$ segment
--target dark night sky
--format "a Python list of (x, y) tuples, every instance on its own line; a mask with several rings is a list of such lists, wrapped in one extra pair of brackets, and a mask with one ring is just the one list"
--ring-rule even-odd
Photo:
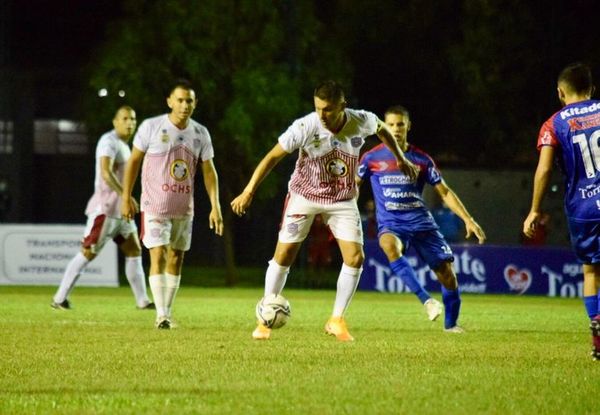
[(12, 0), (9, 23), (9, 40), (11, 60), (19, 68), (40, 69), (46, 68), (57, 69), (63, 69), (86, 64), (92, 49), (98, 45), (104, 37), (107, 22), (120, 12), (119, 8), (120, 2), (112, 0), (98, 1), (34, 0), (22, 1)]

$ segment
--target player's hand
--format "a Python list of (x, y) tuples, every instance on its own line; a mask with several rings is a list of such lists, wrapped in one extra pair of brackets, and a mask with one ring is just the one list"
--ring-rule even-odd
[(466, 236), (467, 240), (470, 236), (474, 235), (478, 240), (478, 244), (482, 244), (485, 242), (486, 238), (485, 232), (483, 230), (477, 222), (476, 222), (472, 219), (471, 219), (466, 222), (465, 227), (466, 225)]
[(404, 160), (400, 160), (400, 162), (399, 166), (403, 173), (409, 177), (413, 182), (417, 179), (419, 172), (419, 167), (414, 164), (409, 160), (406, 158), (402, 159)]
[(222, 236), (224, 227), (222, 215), (220, 209), (215, 209), (213, 208), (210, 213), (209, 216), (209, 228), (214, 230), (216, 235)]
[(139, 206), (136, 200), (132, 198), (123, 198), (121, 205), (121, 214), (123, 219), (128, 220), (132, 220), (137, 212), (139, 211)]
[(523, 232), (528, 238), (532, 238), (535, 235), (537, 226), (540, 220), (541, 216), (540, 212), (531, 211), (528, 215), (524, 222), (523, 227)]
[(252, 193), (248, 191), (244, 191), (239, 195), (231, 202), (231, 206), (234, 213), (240, 217), (245, 214), (247, 209), (250, 205), (252, 201), (253, 197)]

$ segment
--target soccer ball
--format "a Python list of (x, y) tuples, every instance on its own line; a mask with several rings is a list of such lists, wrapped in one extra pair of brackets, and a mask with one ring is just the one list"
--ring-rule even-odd
[(291, 310), (290, 305), (287, 299), (280, 295), (274, 294), (269, 294), (261, 299), (256, 306), (256, 316), (259, 322), (268, 328), (275, 329), (279, 328), (286, 324), (291, 314)]

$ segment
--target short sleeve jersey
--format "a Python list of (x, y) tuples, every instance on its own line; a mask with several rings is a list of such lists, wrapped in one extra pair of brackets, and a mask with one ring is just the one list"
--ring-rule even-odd
[(95, 214), (103, 214), (109, 217), (120, 218), (120, 206), (121, 198), (106, 182), (102, 177), (101, 162), (101, 157), (107, 157), (113, 160), (113, 171), (118, 180), (122, 182), (125, 165), (130, 156), (131, 152), (129, 146), (112, 130), (102, 135), (96, 146), (95, 161), (95, 170), (94, 193), (88, 202), (85, 211), (86, 215)]
[(189, 121), (188, 126), (182, 130), (176, 127), (166, 114), (145, 120), (140, 126), (134, 138), (133, 145), (145, 153), (141, 176), (142, 192), (140, 203), (142, 211), (154, 215), (167, 218), (175, 218), (193, 215), (194, 205), (194, 180), (199, 161), (205, 161), (213, 158), (214, 154), (210, 135), (206, 128), (193, 120)]
[(581, 221), (600, 221), (600, 100), (586, 100), (568, 105), (550, 117), (541, 127), (537, 142), (538, 149), (544, 146), (553, 146), (556, 150), (556, 156), (564, 175), (565, 183), (565, 194), (564, 201), (566, 214), (569, 218)]
[(375, 114), (361, 110), (345, 109), (346, 122), (340, 131), (334, 134), (323, 126), (316, 112), (307, 115), (297, 120), (278, 138), (278, 142), (286, 152), (291, 153), (296, 150), (300, 150), (294, 171), (288, 184), (289, 191), (300, 195), (309, 200), (317, 203), (330, 204), (354, 198), (356, 194), (355, 174), (361, 147), (363, 146), (365, 138), (376, 133), (378, 125), (378, 119)]
[(404, 156), (419, 168), (419, 173), (416, 181), (411, 180), (408, 176), (401, 171), (395, 158), (389, 149), (385, 145), (380, 144), (364, 154), (361, 159), (358, 169), (358, 177), (362, 180), (370, 180), (373, 195), (376, 205), (376, 215), (379, 229), (385, 228), (395, 231), (412, 232), (438, 229), (438, 226), (422, 198), (423, 189), (426, 183), (434, 186), (442, 181), (442, 177), (433, 160), (428, 154), (414, 146), (410, 144)]

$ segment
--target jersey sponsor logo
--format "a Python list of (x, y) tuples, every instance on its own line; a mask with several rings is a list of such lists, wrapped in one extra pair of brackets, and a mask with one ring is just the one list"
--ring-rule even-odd
[(386, 176), (381, 176), (379, 179), (379, 184), (384, 185), (408, 184), (411, 183), (411, 179), (407, 176), (399, 175), (384, 175)]
[(402, 210), (406, 210), (418, 208), (422, 207), (424, 205), (419, 201), (416, 201), (412, 202), (405, 203), (393, 202), (385, 202), (384, 206), (387, 211)]
[(172, 162), (170, 169), (170, 173), (173, 178), (178, 181), (183, 181), (187, 179), (189, 174), (189, 169), (186, 161), (181, 159), (177, 159)]
[(580, 115), (589, 113), (598, 110), (600, 110), (600, 103), (597, 103), (597, 102), (585, 107), (581, 107), (569, 108), (560, 112), (561, 119), (563, 120), (569, 117), (576, 115)]
[(326, 168), (327, 172), (332, 175), (338, 177), (343, 177), (347, 175), (349, 170), (347, 164), (342, 160), (338, 158), (335, 158), (326, 163)]
[(161, 189), (165, 192), (177, 193), (182, 194), (189, 194), (191, 191), (191, 187), (190, 185), (178, 184), (170, 184), (166, 183), (161, 186)]
[(345, 180), (333, 179), (334, 180), (327, 181), (323, 181), (319, 183), (319, 188), (324, 189), (326, 188), (337, 189), (340, 191), (347, 189), (347, 190), (351, 190), (354, 186), (354, 182), (346, 182)]
[(419, 194), (415, 192), (405, 191), (401, 189), (397, 188), (386, 188), (383, 190), (383, 194), (385, 197), (400, 198), (409, 198), (413, 197), (415, 198), (419, 198)]
[(363, 139), (360, 137), (354, 137), (352, 138), (351, 138), (350, 142), (352, 146), (353, 147), (358, 148), (356, 147), (361, 147), (363, 143)]

